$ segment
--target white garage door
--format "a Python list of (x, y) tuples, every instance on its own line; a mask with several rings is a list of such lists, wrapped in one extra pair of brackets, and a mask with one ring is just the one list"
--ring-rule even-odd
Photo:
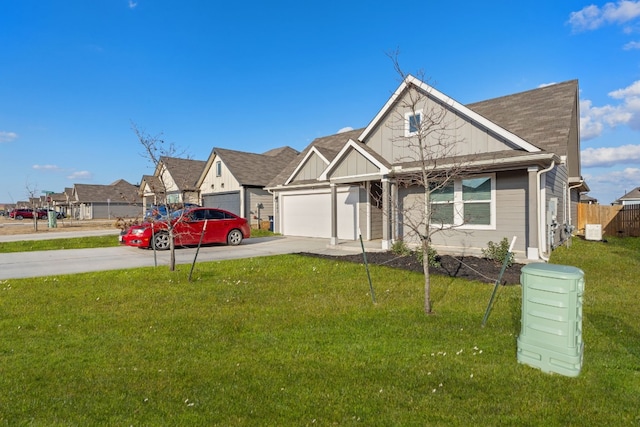
[[(314, 192), (282, 194), (280, 198), (281, 218), (281, 234), (292, 236), (319, 237), (331, 238), (331, 197), (329, 189)], [(347, 187), (337, 190), (338, 239), (353, 240), (357, 239), (358, 215), (358, 200), (359, 191), (358, 187)]]

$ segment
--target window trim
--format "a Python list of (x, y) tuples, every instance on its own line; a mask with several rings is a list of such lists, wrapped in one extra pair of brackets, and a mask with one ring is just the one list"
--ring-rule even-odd
[(216, 177), (221, 177), (222, 175), (222, 163), (219, 159), (215, 164), (215, 171)]
[(421, 125), (424, 114), (422, 109), (418, 110), (405, 113), (404, 118), (405, 129), (404, 130), (405, 137), (409, 137), (414, 136), (418, 134), (418, 130), (411, 132), (411, 119), (414, 117), (419, 117), (418, 127), (422, 126)]
[[(446, 229), (455, 228), (465, 230), (496, 230), (496, 173), (491, 173), (461, 177), (454, 180), (454, 195), (452, 202), (437, 202), (429, 201), (433, 204), (453, 204), (453, 224), (431, 224), (432, 228), (440, 226)], [(479, 178), (489, 178), (491, 183), (490, 198), (488, 201), (490, 203), (490, 220), (489, 224), (470, 224), (464, 222), (464, 210), (465, 204), (486, 203), (487, 201), (481, 201), (477, 200), (471, 201), (467, 201), (463, 200), (463, 180), (476, 179)]]

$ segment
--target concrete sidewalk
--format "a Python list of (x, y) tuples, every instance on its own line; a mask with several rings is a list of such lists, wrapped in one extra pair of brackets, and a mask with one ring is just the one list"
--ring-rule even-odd
[[(55, 275), (154, 266), (154, 251), (124, 246), (106, 248), (61, 250), (32, 252), (24, 252), (0, 254), (0, 280), (15, 278), (38, 277)], [(238, 246), (217, 245), (202, 247), (199, 252), (197, 262), (268, 256), (303, 252), (331, 255), (342, 255), (362, 252), (360, 241), (345, 241), (335, 246), (328, 245), (328, 239), (296, 237), (265, 237), (248, 239)], [(176, 264), (190, 264), (193, 260), (196, 248), (182, 248), (176, 250)], [(168, 265), (170, 255), (168, 251), (156, 251), (157, 265)], [(380, 241), (366, 242), (366, 251), (380, 251)], [(69, 233), (63, 233), (63, 237), (74, 237)]]

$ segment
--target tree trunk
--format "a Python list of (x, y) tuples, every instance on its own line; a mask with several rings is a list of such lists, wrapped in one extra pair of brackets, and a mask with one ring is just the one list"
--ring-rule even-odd
[(426, 314), (433, 314), (432, 309), (430, 295), (430, 275), (429, 271), (430, 267), (429, 262), (429, 244), (428, 240), (424, 239), (422, 243), (423, 257), (424, 285), (424, 310)]
[(175, 271), (176, 259), (175, 255), (175, 251), (174, 232), (173, 227), (169, 228), (170, 251), (170, 265), (169, 267), (170, 271)]

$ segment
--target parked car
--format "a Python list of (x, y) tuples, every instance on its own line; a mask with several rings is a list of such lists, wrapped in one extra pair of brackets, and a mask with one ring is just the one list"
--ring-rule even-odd
[(63, 213), (55, 211), (54, 209), (48, 209), (50, 210), (44, 209), (40, 209), (39, 212), (41, 211), (46, 219), (47, 217), (48, 219), (48, 212), (52, 212), (56, 217), (58, 219), (62, 219), (65, 217)]
[(164, 219), (168, 216), (168, 211), (172, 212), (183, 208), (200, 207), (199, 205), (190, 203), (185, 203), (183, 204), (169, 205), (169, 210), (167, 209), (167, 205), (153, 205), (145, 211), (144, 220), (154, 219), (155, 220)]
[[(28, 218), (32, 219), (34, 217), (33, 210), (29, 209), (14, 209), (9, 213), (9, 217), (18, 220), (20, 220)], [(40, 210), (36, 210), (37, 219), (47, 219), (47, 213)]]
[(170, 248), (170, 242), (168, 230), (169, 224), (173, 224), (173, 230), (175, 246), (193, 246), (198, 244), (225, 243), (229, 245), (239, 245), (243, 239), (250, 237), (250, 227), (247, 220), (227, 211), (215, 208), (196, 207), (183, 209), (172, 212), (170, 218), (140, 224), (132, 226), (120, 236), (120, 242), (126, 245), (143, 248), (154, 248), (160, 250), (166, 250)]

